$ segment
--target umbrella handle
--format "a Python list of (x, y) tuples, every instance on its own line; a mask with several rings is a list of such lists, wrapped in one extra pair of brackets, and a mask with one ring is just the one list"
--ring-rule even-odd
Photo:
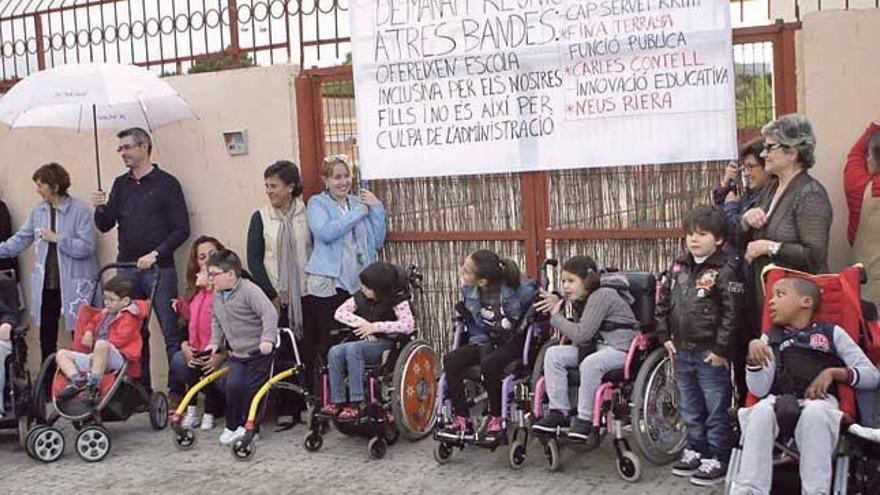
[(101, 172), (100, 167), (100, 157), (98, 141), (97, 118), (96, 107), (93, 103), (92, 107), (93, 125), (93, 131), (95, 154), (97, 179), (98, 191), (102, 192)]

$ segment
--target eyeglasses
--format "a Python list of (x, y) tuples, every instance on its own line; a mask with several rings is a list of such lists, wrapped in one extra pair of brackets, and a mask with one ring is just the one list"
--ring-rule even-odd
[(789, 147), (785, 145), (780, 143), (766, 143), (766, 141), (763, 145), (763, 150), (769, 153), (770, 152), (777, 149), (787, 148)]
[(126, 145), (121, 145), (116, 149), (117, 153), (130, 150), (141, 146), (141, 144), (124, 144)]
[(209, 270), (207, 274), (208, 278), (212, 279), (225, 273), (227, 272), (223, 271), (211, 271)]

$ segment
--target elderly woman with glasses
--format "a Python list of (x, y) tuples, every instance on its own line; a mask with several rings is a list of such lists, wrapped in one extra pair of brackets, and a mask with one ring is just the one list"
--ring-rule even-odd
[(763, 307), (763, 294), (760, 277), (762, 269), (770, 263), (811, 273), (827, 272), (828, 241), (833, 212), (826, 190), (807, 170), (814, 165), (816, 140), (810, 122), (803, 115), (785, 115), (761, 128), (765, 143), (760, 156), (765, 160), (765, 172), (774, 176), (764, 188), (763, 196), (757, 205), (744, 213), (740, 223), (746, 245), (746, 260), (749, 264), (759, 309)]
[(378, 258), (378, 251), (384, 244), (387, 228), (386, 212), (382, 204), (372, 192), (361, 188), (357, 195), (352, 194), (353, 170), (350, 159), (345, 155), (332, 155), (325, 158), (321, 169), (325, 190), (309, 199), (306, 216), (313, 239), (313, 250), (305, 267), (307, 291), (305, 302), (306, 319), (312, 323), (306, 327), (305, 345), (307, 354), (316, 350), (323, 356), (327, 350), (329, 330), (338, 326), (334, 319), (335, 310), (360, 288), (359, 273)]

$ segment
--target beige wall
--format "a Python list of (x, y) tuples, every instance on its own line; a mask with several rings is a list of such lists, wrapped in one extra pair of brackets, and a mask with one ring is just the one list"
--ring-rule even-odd
[(799, 108), (812, 121), (817, 137), (817, 165), (813, 173), (826, 186), (835, 211), (828, 259), (833, 271), (850, 262), (850, 247), (846, 239), (846, 229), (848, 213), (843, 190), (843, 168), (848, 151), (870, 121), (880, 119), (880, 44), (877, 40), (877, 29), (880, 24), (880, 10), (869, 10), (813, 12), (805, 16), (797, 47), (798, 52)]
[[(179, 91), (199, 116), (199, 120), (173, 123), (154, 132), (154, 160), (180, 180), (189, 209), (192, 239), (201, 234), (212, 234), (244, 256), (247, 226), (251, 212), (263, 203), (262, 171), (277, 158), (298, 161), (295, 97), (293, 85), (297, 69), (292, 66), (274, 66), (167, 78), (168, 82)], [(58, 161), (66, 167), (72, 178), (71, 195), (87, 200), (96, 186), (92, 135), (56, 129), (11, 129), (0, 124), (0, 197), (10, 208), (14, 227), (19, 226), (38, 199), (30, 178), (35, 168), (45, 162)], [(114, 177), (123, 172), (123, 167), (115, 152), (116, 140), (111, 133), (101, 137), (102, 175), (105, 189), (109, 189)], [(167, 370), (163, 354), (162, 338), (154, 320), (151, 342), (154, 382), (163, 386)], [(247, 129), (249, 154), (235, 157), (227, 155), (221, 131)], [(101, 263), (112, 261), (116, 252), (115, 230), (100, 237), (99, 256)], [(38, 329), (34, 328), (29, 337), (31, 344), (30, 362), (33, 370), (39, 362)], [(182, 275), (189, 246), (189, 242), (176, 252), (178, 272)], [(33, 249), (28, 249), (20, 258), (27, 277), (33, 261)]]

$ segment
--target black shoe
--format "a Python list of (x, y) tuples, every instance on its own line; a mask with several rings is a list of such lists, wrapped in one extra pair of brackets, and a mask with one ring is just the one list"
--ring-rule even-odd
[(702, 458), (700, 453), (691, 449), (685, 448), (679, 460), (672, 466), (672, 473), (677, 476), (690, 476), (697, 472), (701, 465)]
[(568, 432), (568, 438), (572, 439), (584, 444), (589, 449), (595, 448), (599, 443), (599, 432), (591, 422), (577, 417), (573, 417)]
[(87, 402), (90, 406), (94, 406), (98, 404), (99, 394), (100, 390), (97, 384), (89, 383), (86, 387)]
[(545, 433), (555, 433), (569, 426), (569, 419), (563, 412), (551, 409), (546, 416), (532, 426), (532, 429), (538, 432)]
[(60, 401), (66, 401), (71, 399), (80, 393), (84, 388), (84, 386), (72, 383), (68, 385), (57, 394), (56, 399)]
[(713, 486), (725, 481), (727, 468), (726, 464), (714, 458), (702, 459), (701, 463), (697, 471), (690, 478), (690, 483), (700, 486)]

